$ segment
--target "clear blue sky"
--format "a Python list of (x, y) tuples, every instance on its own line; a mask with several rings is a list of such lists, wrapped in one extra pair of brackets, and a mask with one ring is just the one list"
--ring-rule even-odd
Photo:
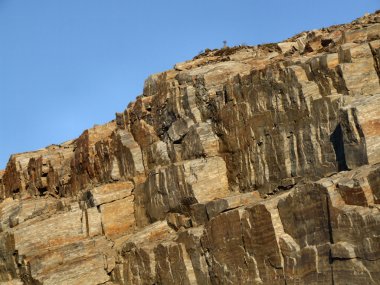
[(204, 48), (220, 48), (224, 39), (231, 46), (244, 43), (252, 45), (279, 41), (303, 31), (351, 21), (367, 12), (373, 12), (380, 7), (380, 0), (366, 0), (272, 1), (238, 0), (234, 1), (214, 0), (170, 1), (142, 0), (136, 1), (118, 0), (0, 0), (0, 169), (4, 169), (10, 154), (38, 149), (53, 143), (58, 143), (77, 137), (84, 129), (113, 120), (115, 112), (123, 111), (129, 102), (142, 92), (144, 79), (150, 74), (172, 68), (174, 64), (191, 58)]

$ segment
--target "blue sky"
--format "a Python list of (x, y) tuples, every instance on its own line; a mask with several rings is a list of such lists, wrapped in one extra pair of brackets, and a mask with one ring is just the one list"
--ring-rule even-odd
[(380, 7), (380, 0), (366, 0), (272, 1), (238, 0), (234, 1), (214, 0), (173, 1), (165, 0), (157, 1), (95, 0), (0, 0), (0, 169), (4, 169), (10, 154), (38, 149), (54, 143), (59, 143), (79, 136), (84, 129), (113, 120), (115, 112), (122, 111), (137, 95), (141, 94), (144, 80), (150, 74), (172, 68), (174, 64), (191, 58), (204, 49), (222, 47), (224, 39), (231, 46), (244, 43), (251, 45), (279, 41), (303, 31), (351, 21), (367, 12), (373, 12)]

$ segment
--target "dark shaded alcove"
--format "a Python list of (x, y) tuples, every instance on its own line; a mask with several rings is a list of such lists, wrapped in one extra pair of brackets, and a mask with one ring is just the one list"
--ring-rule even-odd
[(336, 160), (338, 168), (338, 171), (343, 171), (348, 170), (346, 160), (344, 147), (343, 136), (342, 128), (340, 124), (338, 124), (335, 129), (333, 133), (330, 136), (330, 140), (333, 145), (334, 151), (336, 156)]

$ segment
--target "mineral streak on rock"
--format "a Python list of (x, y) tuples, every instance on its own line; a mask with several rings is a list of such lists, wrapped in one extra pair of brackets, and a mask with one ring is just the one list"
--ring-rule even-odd
[(174, 69), (151, 76), (146, 80), (143, 93), (110, 123), (87, 130), (77, 139), (31, 152), (12, 155), (5, 170), (0, 172), (0, 284), (288, 284), (380, 284), (380, 11), (347, 24), (301, 33), (281, 43), (207, 50), (190, 61), (176, 64)]

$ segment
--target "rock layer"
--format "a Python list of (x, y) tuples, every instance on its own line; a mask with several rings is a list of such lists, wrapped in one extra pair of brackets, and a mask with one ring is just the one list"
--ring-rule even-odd
[(146, 80), (143, 93), (110, 123), (87, 130), (77, 139), (32, 152), (12, 155), (5, 170), (0, 172), (0, 284), (378, 284), (380, 277), (380, 110), (380, 15), (379, 11), (348, 24), (302, 33), (281, 43), (207, 50), (192, 60), (174, 65), (174, 69), (151, 76)]

